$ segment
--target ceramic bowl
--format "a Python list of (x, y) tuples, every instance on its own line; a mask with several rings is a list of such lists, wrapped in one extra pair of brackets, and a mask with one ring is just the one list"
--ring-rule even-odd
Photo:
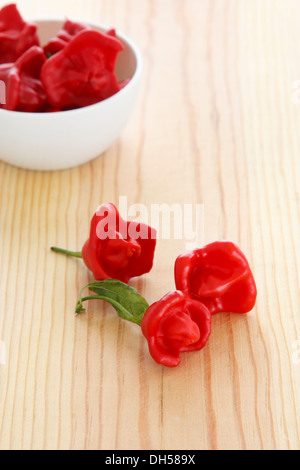
[[(74, 110), (50, 113), (27, 113), (11, 111), (0, 109), (0, 160), (19, 167), (34, 170), (59, 170), (74, 167), (85, 163), (98, 156), (110, 147), (113, 142), (119, 137), (122, 129), (129, 119), (137, 100), (141, 75), (142, 62), (140, 53), (136, 45), (129, 38), (117, 32), (117, 36), (124, 46), (124, 51), (119, 53), (116, 65), (116, 75), (119, 80), (130, 79), (129, 84), (111, 97), (94, 105)], [(38, 32), (42, 46), (59, 31), (65, 20), (52, 19), (34, 21), (38, 26)], [(109, 27), (88, 23), (94, 30), (107, 31)]]

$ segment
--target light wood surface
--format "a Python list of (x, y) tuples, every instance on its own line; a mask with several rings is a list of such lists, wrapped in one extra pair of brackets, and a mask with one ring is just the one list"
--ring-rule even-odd
[[(7, 353), (0, 366), (0, 449), (300, 449), (300, 295), (299, 291), (300, 197), (300, 109), (293, 85), (300, 77), (300, 3), (296, 0), (60, 0), (50, 1), (26, 0), (17, 2), (25, 17), (66, 16), (101, 22), (121, 30), (139, 45), (144, 59), (143, 80), (139, 103), (117, 142), (103, 155), (82, 167), (59, 172), (45, 173), (21, 170), (0, 162), (0, 343)], [(248, 315), (220, 314), (213, 317), (211, 338), (203, 351), (183, 355), (179, 368), (170, 369), (157, 365), (151, 358), (138, 326), (120, 320), (110, 307), (101, 302), (89, 302), (87, 314), (74, 318), (74, 306), (79, 290), (92, 278), (81, 261), (49, 252), (51, 244), (79, 251), (88, 235), (90, 218), (99, 204), (106, 201), (118, 204), (120, 194), (128, 197), (128, 204), (143, 203), (148, 209), (154, 203), (205, 204), (204, 243), (225, 238), (236, 242), (248, 257), (257, 282), (258, 296), (256, 308)], [(132, 283), (151, 303), (174, 288), (173, 262), (185, 249), (186, 240), (162, 240), (158, 241), (153, 271)]]

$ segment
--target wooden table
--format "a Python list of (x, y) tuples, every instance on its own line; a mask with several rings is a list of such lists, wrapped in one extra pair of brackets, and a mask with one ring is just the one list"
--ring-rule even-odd
[[(139, 102), (132, 117), (119, 138), (106, 153), (82, 167), (58, 172), (32, 172), (0, 163), (0, 333), (1, 347), (0, 384), (0, 448), (8, 449), (300, 449), (300, 299), (299, 287), (300, 193), (300, 108), (297, 82), (300, 78), (299, 2), (295, 0), (87, 0), (80, 2), (65, 0), (42, 2), (27, 0), (17, 2), (25, 17), (64, 16), (96, 21), (115, 27), (129, 36), (139, 45), (144, 58), (143, 81)], [(156, 364), (149, 355), (146, 342), (136, 325), (120, 320), (110, 306), (90, 300), (86, 315), (74, 317), (74, 306), (80, 288), (92, 279), (81, 260), (67, 258), (49, 251), (51, 244), (80, 250), (88, 235), (90, 218), (99, 204), (110, 201), (118, 205), (120, 196), (127, 196), (129, 205), (140, 203), (150, 210), (151, 204), (204, 204), (204, 244), (223, 238), (236, 242), (248, 257), (257, 282), (258, 296), (256, 307), (247, 315), (221, 314), (213, 316), (211, 337), (203, 351), (183, 354), (180, 367), (171, 369)], [(186, 248), (186, 239), (158, 240), (153, 271), (132, 283), (152, 303), (174, 288), (173, 262)]]

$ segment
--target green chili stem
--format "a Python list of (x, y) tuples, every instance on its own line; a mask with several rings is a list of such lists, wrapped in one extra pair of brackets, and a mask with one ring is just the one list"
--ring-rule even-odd
[[(89, 295), (84, 297), (80, 297), (78, 301), (77, 301), (75, 313), (76, 315), (85, 310), (82, 306), (82, 303), (89, 300), (101, 300), (108, 301), (112, 306), (116, 308), (116, 304), (118, 307), (118, 302), (113, 299), (110, 298), (102, 295)], [(137, 324), (141, 327), (141, 318), (138, 318), (133, 315), (129, 312), (127, 310), (127, 315), (121, 317), (127, 320)]]
[(79, 299), (80, 303), (81, 303), (88, 300), (96, 300), (96, 299), (100, 300), (104, 300), (106, 299), (102, 296), (96, 295), (91, 295), (89, 296), (83, 297)]
[(82, 258), (82, 253), (80, 252), (75, 252), (63, 249), (56, 247), (51, 247), (51, 250), (55, 252), (62, 253), (71, 256), (79, 258)]

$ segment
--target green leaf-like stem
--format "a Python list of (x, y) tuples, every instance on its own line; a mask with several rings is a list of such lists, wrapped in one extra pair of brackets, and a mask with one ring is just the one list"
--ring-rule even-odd
[[(134, 288), (118, 280), (112, 279), (107, 279), (102, 281), (94, 281), (83, 288), (80, 293), (76, 308), (76, 314), (86, 310), (82, 307), (82, 303), (88, 300), (104, 300), (110, 303), (115, 309), (117, 313), (121, 318), (132, 322), (141, 325), (141, 321), (145, 312), (149, 306), (149, 305), (143, 296)], [(96, 294), (82, 297), (82, 292), (86, 289), (88, 289)]]
[(51, 247), (51, 249), (52, 251), (68, 255), (73, 257), (82, 258), (82, 253), (80, 252), (76, 252), (64, 249), (63, 249), (56, 247)]

